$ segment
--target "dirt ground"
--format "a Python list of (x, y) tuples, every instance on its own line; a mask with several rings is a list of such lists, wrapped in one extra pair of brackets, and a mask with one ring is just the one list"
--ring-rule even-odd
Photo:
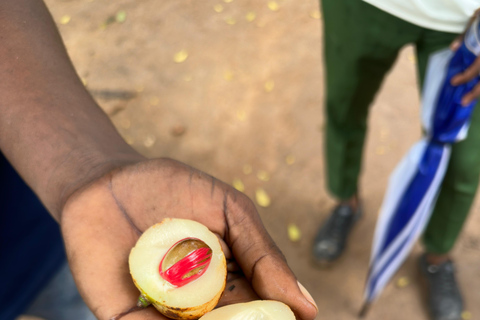
[[(419, 101), (415, 76), (415, 61), (412, 48), (405, 48), (379, 94), (371, 112), (361, 187), (366, 214), (354, 231), (345, 255), (332, 269), (320, 270), (311, 265), (309, 254), (312, 238), (333, 204), (326, 191), (323, 155), (323, 84), (321, 15), (317, 0), (279, 0), (275, 2), (246, 0), (183, 0), (167, 1), (145, 0), (47, 0), (79, 75), (128, 143), (148, 157), (168, 156), (187, 163), (230, 183), (237, 179), (243, 182), (245, 193), (254, 199), (257, 188), (263, 188), (272, 200), (269, 207), (257, 207), (265, 225), (286, 256), (292, 269), (317, 302), (320, 311), (318, 319), (354, 320), (361, 305), (374, 226), (389, 174), (408, 148), (420, 136)], [(428, 319), (424, 294), (415, 264), (420, 251), (418, 246), (372, 309), (367, 319), (412, 320)], [(472, 320), (480, 317), (480, 268), (479, 206), (477, 202), (463, 234), (453, 253), (459, 270), (458, 276)], [(288, 224), (295, 224), (301, 230), (301, 239), (293, 243), (288, 236)], [(395, 284), (402, 277), (407, 277), (410, 284), (402, 288)]]

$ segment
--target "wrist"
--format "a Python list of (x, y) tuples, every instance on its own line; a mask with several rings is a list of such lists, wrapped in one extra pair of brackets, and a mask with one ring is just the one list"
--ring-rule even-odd
[(86, 151), (76, 150), (66, 155), (59, 165), (50, 173), (45, 186), (43, 194), (39, 194), (45, 205), (52, 215), (57, 221), (61, 221), (61, 215), (64, 207), (69, 198), (78, 191), (86, 187), (106, 175), (110, 172), (121, 167), (145, 160), (146, 158), (135, 151), (128, 146), (129, 150), (123, 150), (116, 152), (98, 152), (90, 150)]

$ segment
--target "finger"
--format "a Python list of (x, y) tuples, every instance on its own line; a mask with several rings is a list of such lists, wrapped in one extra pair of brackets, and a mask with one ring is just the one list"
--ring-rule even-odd
[(232, 259), (233, 257), (231, 252), (230, 249), (221, 236), (217, 233), (214, 234), (217, 236), (217, 237), (221, 246), (223, 252), (227, 261)]
[(479, 75), (480, 69), (480, 57), (477, 57), (473, 64), (469, 67), (463, 72), (456, 75), (451, 79), (451, 84), (455, 86), (465, 83), (473, 79)]
[(233, 273), (241, 273), (242, 271), (242, 270), (238, 264), (235, 260), (228, 260), (227, 258), (227, 271)]
[(303, 293), (293, 273), (288, 266), (283, 255), (277, 247), (265, 229), (252, 202), (245, 197), (237, 197), (235, 203), (231, 198), (227, 203), (227, 221), (229, 228), (228, 244), (231, 248), (236, 260), (241, 267), (246, 277), (251, 283), (256, 293), (263, 299), (281, 301), (290, 306), (299, 319), (307, 320), (314, 319), (318, 311), (316, 306), (310, 295)]
[(480, 84), (477, 84), (473, 89), (462, 97), (461, 103), (463, 106), (467, 106), (476, 99), (480, 96)]
[(457, 51), (461, 45), (461, 44), (463, 40), (463, 36), (465, 35), (462, 35), (458, 37), (450, 44), (450, 50), (455, 51)]
[[(115, 320), (170, 320), (170, 319), (160, 314), (153, 306), (150, 306), (142, 310), (129, 313), (128, 313), (124, 315), (117, 315), (117, 317), (115, 317)], [(106, 319), (108, 320), (112, 319), (110, 318), (111, 319)]]

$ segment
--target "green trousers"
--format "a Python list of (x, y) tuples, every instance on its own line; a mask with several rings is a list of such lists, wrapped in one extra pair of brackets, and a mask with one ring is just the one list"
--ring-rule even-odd
[[(395, 61), (400, 49), (407, 44), (414, 44), (416, 51), (419, 83), (423, 84), (428, 58), (434, 52), (447, 47), (456, 38), (456, 34), (435, 31), (423, 28), (402, 20), (360, 0), (322, 0), (324, 23), (324, 42), (326, 74), (326, 143), (327, 181), (330, 192), (341, 201), (347, 199), (356, 194), (366, 132), (369, 107), (385, 76)], [(480, 172), (480, 111), (478, 106), (474, 112), (469, 134), (467, 139), (454, 145), (451, 158), (432, 217), (424, 235), (424, 242), (427, 252), (438, 254), (448, 253), (455, 243), (470, 209), (477, 189)]]

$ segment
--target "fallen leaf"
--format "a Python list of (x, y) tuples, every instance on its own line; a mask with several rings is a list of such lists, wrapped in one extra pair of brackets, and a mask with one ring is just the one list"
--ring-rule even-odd
[(122, 10), (116, 13), (115, 18), (116, 22), (121, 23), (125, 22), (127, 15), (126, 11)]
[(248, 22), (250, 22), (254, 21), (256, 17), (256, 13), (254, 12), (248, 12), (245, 17)]
[(60, 20), (60, 24), (64, 25), (68, 24), (71, 20), (71, 16), (69, 15), (65, 15), (63, 16), (62, 16)]
[(170, 131), (171, 135), (177, 137), (181, 136), (186, 132), (186, 128), (182, 125), (177, 125), (173, 127), (172, 128)]
[(269, 1), (268, 4), (268, 8), (272, 11), (277, 11), (279, 10), (279, 6), (277, 2), (275, 1)]
[(236, 114), (238, 120), (242, 121), (242, 122), (246, 120), (246, 114), (245, 110), (238, 110)]
[(182, 50), (178, 52), (174, 55), (173, 61), (177, 63), (181, 63), (185, 61), (188, 57), (188, 52), (186, 50)]
[(301, 238), (301, 232), (297, 225), (293, 223), (290, 223), (288, 226), (288, 236), (290, 240), (290, 241), (295, 242), (299, 241)]
[(472, 319), (472, 313), (468, 311), (463, 311), (461, 315), (461, 318), (464, 320), (468, 320)]
[(243, 172), (246, 176), (247, 175), (251, 174), (253, 170), (252, 168), (253, 167), (247, 164), (243, 166)]
[(261, 207), (266, 207), (270, 206), (271, 200), (270, 198), (264, 189), (260, 188), (259, 187), (256, 191), (255, 197), (258, 205)]
[(100, 27), (102, 30), (106, 29), (107, 26), (115, 22), (116, 21), (115, 16), (109, 16), (100, 26)]
[(416, 62), (416, 58), (413, 54), (409, 53), (411, 54), (408, 54), (407, 59), (413, 64), (417, 63)]
[(88, 82), (86, 81), (88, 80), (82, 77), (81, 80), (84, 86), (87, 86)]
[(151, 97), (150, 100), (150, 104), (154, 106), (158, 105), (160, 100), (158, 97), (154, 96), (155, 97)]
[(233, 187), (237, 190), (241, 192), (244, 192), (245, 191), (245, 187), (243, 182), (239, 179), (234, 179), (232, 183)]
[(288, 165), (293, 165), (291, 164), (295, 163), (296, 159), (294, 155), (290, 154), (286, 156), (285, 161), (287, 164)]
[(219, 4), (215, 4), (213, 8), (215, 12), (220, 13), (224, 10), (224, 9), (223, 5)]
[(403, 288), (407, 287), (410, 283), (410, 282), (408, 278), (409, 277), (402, 277), (397, 280), (396, 285), (399, 288)]
[(319, 19), (321, 18), (321, 14), (319, 10), (314, 10), (310, 13), (310, 17), (314, 19)]
[(228, 71), (225, 71), (224, 75), (224, 79), (228, 81), (231, 81), (233, 79), (233, 75), (234, 76), (232, 71), (226, 70)]
[(269, 80), (265, 83), (264, 88), (266, 92), (272, 92), (274, 88), (275, 84), (273, 80)]
[(381, 146), (380, 146), (376, 148), (376, 154), (379, 155), (384, 155), (385, 153), (385, 147)]
[(222, 0), (226, 3), (230, 3), (234, 0)]
[(229, 17), (225, 19), (225, 22), (230, 25), (234, 25), (236, 24), (236, 20), (234, 19), (235, 18)]
[(263, 170), (259, 170), (257, 173), (257, 178), (262, 181), (266, 181), (265, 182), (270, 180), (270, 176), (267, 172)]

